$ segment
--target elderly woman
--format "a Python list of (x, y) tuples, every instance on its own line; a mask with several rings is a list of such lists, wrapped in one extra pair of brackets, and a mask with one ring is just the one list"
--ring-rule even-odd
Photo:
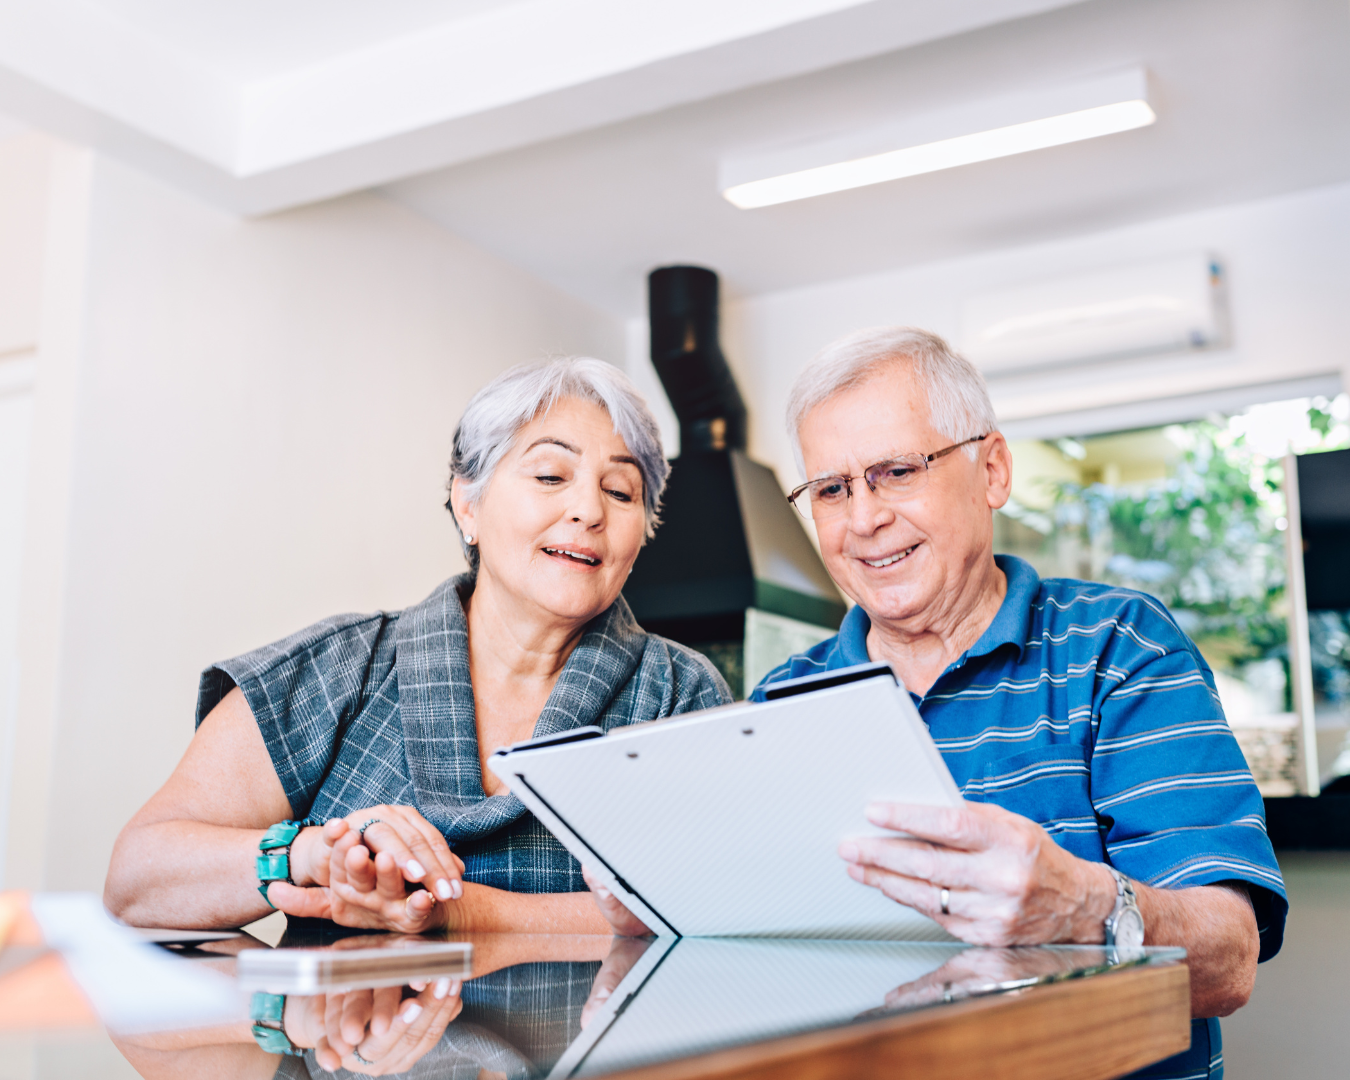
[(481, 390), (470, 403), (455, 433), (449, 503), (471, 568), (404, 612), (332, 617), (286, 639), (207, 669), (201, 680), (196, 735), (172, 776), (121, 832), (104, 893), (109, 908), (131, 924), (212, 927), (241, 925), (277, 909), (352, 924), (416, 932), (427, 928), (608, 933), (611, 927), (585, 886), (579, 865), (485, 766), (501, 746), (587, 724), (613, 728), (728, 702), (728, 688), (704, 657), (638, 627), (619, 593), (646, 538), (652, 535), (667, 471), (655, 420), (622, 373), (598, 360), (573, 358), (515, 367)]

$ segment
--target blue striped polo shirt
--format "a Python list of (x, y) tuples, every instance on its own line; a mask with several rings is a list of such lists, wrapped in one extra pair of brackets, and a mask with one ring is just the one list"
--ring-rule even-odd
[[(1183, 888), (1234, 880), (1247, 883), (1256, 909), (1263, 961), (1279, 951), (1288, 906), (1280, 870), (1265, 830), (1263, 802), (1223, 714), (1211, 670), (1159, 600), (1137, 591), (1070, 579), (1041, 579), (1028, 562), (1001, 554), (995, 560), (1007, 577), (1007, 593), (998, 613), (978, 641), (946, 669), (924, 696), (911, 695), (966, 800), (994, 803), (1039, 822), (1062, 847), (1085, 860), (1109, 863), (1131, 878), (1159, 888)], [(762, 700), (766, 684), (866, 662), (870, 619), (860, 606), (846, 615), (838, 634), (779, 666), (762, 679), (751, 700)], [(1147, 1070), (1147, 1076), (1221, 1076), (1218, 1023), (1196, 1023), (1191, 1053)]]

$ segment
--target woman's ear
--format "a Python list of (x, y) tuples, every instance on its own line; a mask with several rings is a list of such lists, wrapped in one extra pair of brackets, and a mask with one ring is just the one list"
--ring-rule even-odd
[(475, 510), (466, 493), (467, 483), (457, 476), (452, 479), (451, 488), (451, 501), (456, 522), (462, 535), (477, 537), (478, 533)]

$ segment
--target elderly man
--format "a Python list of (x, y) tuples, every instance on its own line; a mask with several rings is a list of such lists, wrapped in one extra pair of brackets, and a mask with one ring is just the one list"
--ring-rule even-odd
[(1177, 946), (1188, 949), (1194, 1017), (1191, 1052), (1149, 1069), (1147, 1076), (1215, 1076), (1223, 1066), (1217, 1018), (1243, 1006), (1251, 993), (1257, 963), (1279, 950), (1287, 906), (1280, 872), (1264, 829), (1263, 804), (1221, 710), (1209, 667), (1160, 602), (1136, 591), (1065, 579), (1043, 580), (1021, 559), (993, 554), (993, 512), (1009, 499), (1012, 461), (980, 374), (939, 338), (907, 327), (858, 332), (826, 348), (797, 381), (789, 403), (789, 428), (809, 482), (793, 491), (792, 503), (815, 524), (825, 565), (840, 588), (856, 601), (837, 635), (771, 672), (756, 692), (781, 679), (872, 661), (887, 661), (907, 687), (967, 802), (958, 810), (891, 804), (868, 807), (869, 819), (904, 836), (846, 841), (839, 850), (851, 877), (937, 919), (951, 934), (978, 944), (1139, 942)]

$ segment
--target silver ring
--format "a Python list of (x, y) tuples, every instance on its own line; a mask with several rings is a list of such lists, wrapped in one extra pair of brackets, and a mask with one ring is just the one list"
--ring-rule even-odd
[(353, 1048), (351, 1056), (359, 1063), (368, 1066), (375, 1066), (376, 1063), (367, 1059), (362, 1056), (357, 1048)]
[(949, 903), (950, 894), (948, 888), (942, 887), (940, 890), (940, 907), (941, 913), (945, 916), (950, 916)]
[(366, 830), (374, 824), (381, 823), (381, 819), (375, 818), (367, 821), (358, 829), (358, 842), (364, 845), (364, 834)]

